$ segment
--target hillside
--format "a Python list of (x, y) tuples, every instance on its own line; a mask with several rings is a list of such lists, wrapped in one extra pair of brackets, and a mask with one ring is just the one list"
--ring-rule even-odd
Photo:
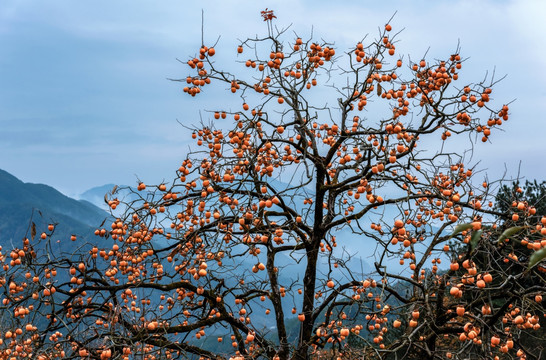
[[(92, 204), (101, 209), (107, 209), (107, 205), (105, 204), (104, 199), (105, 194), (111, 194), (113, 189), (117, 186), (114, 184), (105, 184), (105, 185), (94, 187), (85, 191), (81, 194), (76, 197), (82, 201), (86, 201)], [(115, 196), (123, 202), (130, 202), (137, 199), (138, 197), (135, 193), (136, 189), (129, 187), (125, 185), (120, 185), (116, 188), (117, 190)]]
[(78, 201), (64, 195), (52, 187), (42, 184), (25, 183), (3, 170), (0, 170), (0, 219), (0, 245), (19, 242), (22, 238), (30, 236), (30, 223), (35, 222), (38, 231), (43, 231), (49, 223), (58, 224), (55, 231), (55, 239), (68, 239), (72, 233), (82, 237), (90, 237), (95, 228), (99, 226), (108, 216), (106, 212), (87, 201), (83, 200)]

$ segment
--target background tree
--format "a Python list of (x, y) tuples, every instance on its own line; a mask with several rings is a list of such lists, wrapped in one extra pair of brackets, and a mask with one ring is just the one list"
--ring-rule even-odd
[[(268, 9), (262, 13), (268, 34), (241, 42), (236, 50), (244, 68), (239, 76), (223, 70), (215, 61), (216, 48), (203, 45), (187, 63), (193, 74), (182, 80), (187, 95), (204, 95), (212, 85), (223, 86), (241, 103), (236, 110), (212, 109), (210, 122), (194, 128), (193, 136), (198, 147), (188, 153), (171, 181), (156, 185), (138, 183), (137, 200), (124, 204), (122, 214), (115, 211), (121, 200), (113, 194), (107, 199), (115, 217), (110, 227), (98, 227), (96, 234), (104, 238), (89, 248), (72, 254), (36, 252), (38, 241), (51, 241), (54, 227), (24, 243), (4, 258), (4, 330), (0, 352), (4, 357), (65, 358), (185, 358), (192, 355), (211, 359), (231, 357), (281, 359), (338, 358), (465, 358), (471, 353), (487, 359), (496, 356), (539, 358), (517, 341), (522, 329), (538, 329), (544, 283), (544, 268), (506, 252), (516, 234), (499, 235), (490, 184), (475, 186), (473, 167), (466, 164), (460, 141), (451, 146), (449, 137), (487, 141), (492, 131), (508, 119), (508, 105), (490, 106), (494, 79), (455, 86), (463, 61), (457, 49), (443, 60), (412, 60), (396, 55), (397, 36), (389, 23), (380, 29), (378, 40), (363, 40), (341, 55), (332, 43), (301, 38), (273, 25), (274, 13)], [(337, 244), (352, 238), (366, 244), (367, 253), (352, 254)], [(545, 223), (518, 228), (517, 238), (539, 235)], [(359, 258), (374, 257), (374, 269), (360, 267)], [(520, 210), (523, 217), (535, 214), (535, 208), (525, 203)], [(213, 347), (205, 339), (212, 338), (227, 347)], [(524, 279), (533, 279), (535, 286), (518, 286)], [(293, 335), (290, 330), (295, 321), (298, 329)], [(442, 271), (440, 263), (452, 262)], [(544, 248), (543, 239), (534, 251)]]
[(534, 217), (546, 216), (546, 181), (539, 182), (536, 180), (530, 181), (527, 179), (522, 187), (519, 181), (515, 181), (508, 185), (502, 185), (497, 193), (495, 205), (499, 212), (503, 213), (507, 221), (511, 218), (513, 209), (520, 202), (533, 206), (536, 210)]

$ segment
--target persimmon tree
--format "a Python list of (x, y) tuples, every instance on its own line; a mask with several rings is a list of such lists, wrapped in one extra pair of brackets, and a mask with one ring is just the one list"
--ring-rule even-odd
[[(205, 359), (299, 359), (322, 358), (434, 359), (455, 358), (540, 358), (541, 354), (519, 343), (520, 336), (539, 329), (543, 314), (545, 233), (546, 217), (537, 217), (533, 204), (523, 202), (512, 209), (522, 222), (516, 227), (506, 223), (493, 204), (495, 183), (479, 181), (463, 150), (487, 139), (510, 116), (507, 104), (491, 104), (495, 79), (457, 85), (463, 61), (458, 48), (442, 60), (413, 59), (397, 55), (397, 37), (390, 24), (380, 28), (378, 39), (359, 42), (344, 53), (332, 43), (303, 38), (273, 26), (274, 14), (269, 10), (262, 13), (268, 29), (263, 37), (249, 38), (228, 51), (238, 55), (238, 76), (215, 61), (217, 48), (204, 45), (186, 62), (191, 75), (180, 80), (187, 96), (207, 96), (208, 89), (227, 90), (207, 122), (192, 128), (196, 145), (181, 162), (172, 180), (156, 185), (140, 183), (134, 191), (139, 199), (125, 203), (113, 193), (107, 198), (114, 217), (110, 225), (97, 227), (97, 242), (70, 253), (46, 253), (41, 245), (55, 238), (53, 225), (3, 256), (3, 328), (0, 349), (1, 358), (147, 359), (199, 357)], [(531, 244), (529, 256), (516, 257), (514, 249)], [(345, 243), (358, 241), (360, 251), (344, 249)], [(359, 259), (373, 263), (373, 268), (359, 267)], [(210, 338), (221, 345), (211, 346)]]

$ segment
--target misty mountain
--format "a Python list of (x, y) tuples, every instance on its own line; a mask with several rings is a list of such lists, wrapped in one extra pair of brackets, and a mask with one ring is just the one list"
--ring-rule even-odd
[(108, 207), (104, 200), (105, 194), (111, 194), (115, 187), (116, 189), (116, 193), (114, 197), (116, 197), (122, 202), (130, 202), (139, 198), (135, 193), (136, 189), (129, 187), (125, 185), (118, 185), (117, 188), (115, 184), (105, 184), (105, 185), (94, 187), (88, 190), (77, 196), (80, 201), (86, 201), (92, 204), (101, 209), (106, 209), (107, 211)]
[(89, 202), (84, 200), (76, 200), (66, 196), (50, 186), (42, 184), (25, 183), (3, 170), (0, 170), (0, 220), (0, 245), (12, 243), (19, 245), (20, 239), (30, 236), (30, 225), (35, 222), (38, 233), (43, 232), (49, 223), (56, 224), (55, 239), (68, 239), (73, 234), (83, 237), (91, 237), (94, 230), (110, 215)]

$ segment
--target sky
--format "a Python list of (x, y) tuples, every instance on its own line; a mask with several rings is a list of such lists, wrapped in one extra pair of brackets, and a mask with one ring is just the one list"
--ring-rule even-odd
[[(26, 182), (45, 183), (68, 195), (75, 196), (92, 187), (110, 183), (134, 185), (138, 178), (147, 183), (158, 183), (165, 179), (172, 179), (190, 145), (189, 131), (180, 124), (195, 125), (221, 98), (193, 99), (182, 93), (182, 85), (168, 78), (185, 78), (189, 70), (176, 59), (186, 60), (195, 54), (201, 44), (201, 13), (204, 12), (204, 43), (214, 43), (220, 36), (217, 49), (232, 53), (243, 38), (266, 34), (265, 24), (260, 17), (260, 11), (266, 8), (273, 9), (277, 17), (274, 23), (308, 37), (312, 30), (315, 36), (335, 43), (338, 50), (347, 50), (368, 34), (375, 35), (396, 12), (391, 23), (395, 32), (401, 30), (397, 51), (419, 59), (427, 52), (431, 58), (447, 57), (460, 42), (462, 56), (467, 58), (460, 78), (478, 81), (493, 70), (497, 77), (507, 76), (496, 87), (493, 98), (499, 104), (512, 101), (510, 120), (502, 127), (504, 132), (492, 132), (491, 143), (475, 145), (473, 158), (490, 178), (497, 178), (506, 171), (508, 177), (525, 176), (530, 179), (546, 180), (544, 131), (546, 127), (542, 108), (546, 102), (546, 43), (542, 38), (546, 31), (546, 1), (475, 1), (310, 1), (306, 0), (248, 1), (73, 1), (67, 0), (47, 1), (3, 0), (0, 4), (0, 167)], [(236, 69), (234, 62), (226, 61), (226, 70)]]

